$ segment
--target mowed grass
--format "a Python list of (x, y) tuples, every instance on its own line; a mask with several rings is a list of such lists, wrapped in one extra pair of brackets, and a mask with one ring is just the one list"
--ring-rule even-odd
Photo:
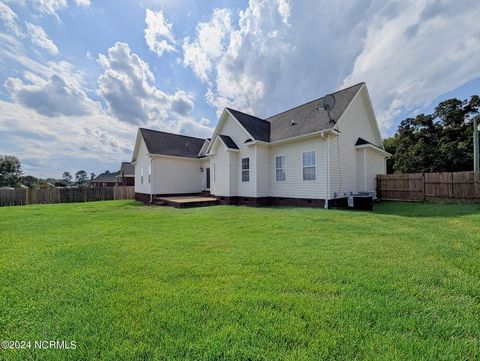
[(479, 359), (480, 352), (480, 206), (473, 205), (385, 203), (376, 205), (374, 213), (349, 211), (291, 208), (256, 208), (225, 206), (179, 210), (170, 208), (144, 206), (132, 201), (115, 201), (0, 208), (0, 340), (75, 340), (76, 350), (0, 350), (0, 359), (139, 360), (155, 359), (202, 360), (310, 360), (331, 359), (412, 360), (456, 360)]

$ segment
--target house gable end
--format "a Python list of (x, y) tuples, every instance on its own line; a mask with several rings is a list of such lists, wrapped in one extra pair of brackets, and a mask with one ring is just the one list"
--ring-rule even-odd
[[(366, 139), (368, 141), (379, 148), (384, 149), (381, 134), (378, 125), (368, 93), (366, 86), (364, 84), (359, 90), (345, 110), (340, 118), (335, 125), (335, 129), (343, 133), (352, 133)], [(359, 129), (361, 130), (361, 134), (358, 133)]]
[[(214, 132), (209, 146), (207, 149), (207, 153), (210, 153), (213, 147), (213, 145), (217, 139), (218, 135), (223, 134), (231, 137), (236, 144), (243, 144), (247, 140), (253, 138), (251, 134), (247, 131), (235, 117), (225, 108), (222, 114)], [(226, 126), (228, 130), (227, 133), (223, 131)], [(234, 130), (235, 134), (230, 134), (232, 129)], [(246, 139), (239, 139), (244, 137)]]

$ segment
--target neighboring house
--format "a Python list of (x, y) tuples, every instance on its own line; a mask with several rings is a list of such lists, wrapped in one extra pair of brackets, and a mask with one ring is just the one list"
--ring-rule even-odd
[(132, 161), (135, 166), (135, 185), (136, 199), (148, 202), (156, 195), (191, 194), (206, 190), (225, 204), (274, 205), (301, 205), (327, 207), (345, 200), (348, 194), (362, 192), (376, 192), (376, 174), (385, 174), (387, 153), (384, 149), (379, 129), (365, 83), (361, 83), (334, 93), (335, 107), (328, 113), (323, 107), (323, 98), (318, 99), (265, 119), (227, 108), (223, 112), (211, 139), (203, 139), (139, 128)]
[(118, 185), (118, 181), (117, 177), (120, 173), (120, 171), (116, 171), (118, 172), (105, 172), (95, 177), (91, 182), (91, 186), (96, 187), (112, 187), (116, 185)]
[(134, 186), (135, 180), (135, 169), (134, 165), (129, 162), (123, 162), (122, 161), (121, 166), (119, 173), (116, 178), (117, 178), (117, 183), (122, 186)]

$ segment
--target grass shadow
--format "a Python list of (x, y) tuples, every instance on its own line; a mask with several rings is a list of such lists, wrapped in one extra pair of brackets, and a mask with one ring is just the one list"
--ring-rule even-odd
[(480, 214), (480, 204), (476, 203), (432, 203), (426, 202), (422, 203), (406, 202), (382, 201), (374, 205), (374, 213), (379, 214), (385, 214), (409, 217), (454, 217), (475, 214)]

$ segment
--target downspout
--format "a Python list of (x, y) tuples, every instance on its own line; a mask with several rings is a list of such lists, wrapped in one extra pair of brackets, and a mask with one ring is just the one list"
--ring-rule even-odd
[(330, 186), (330, 163), (329, 148), (328, 133), (326, 136), (323, 132), (322, 135), (324, 140), (325, 148), (325, 154), (326, 174), (326, 196), (325, 201), (324, 208), (327, 209), (329, 208), (329, 204)]
[(147, 176), (147, 181), (149, 176), (150, 180), (150, 204), (153, 204), (154, 200), (153, 187), (154, 183), (153, 178), (154, 171), (153, 166), (154, 162), (153, 161), (153, 157), (151, 157), (150, 160), (150, 171), (148, 175)]

